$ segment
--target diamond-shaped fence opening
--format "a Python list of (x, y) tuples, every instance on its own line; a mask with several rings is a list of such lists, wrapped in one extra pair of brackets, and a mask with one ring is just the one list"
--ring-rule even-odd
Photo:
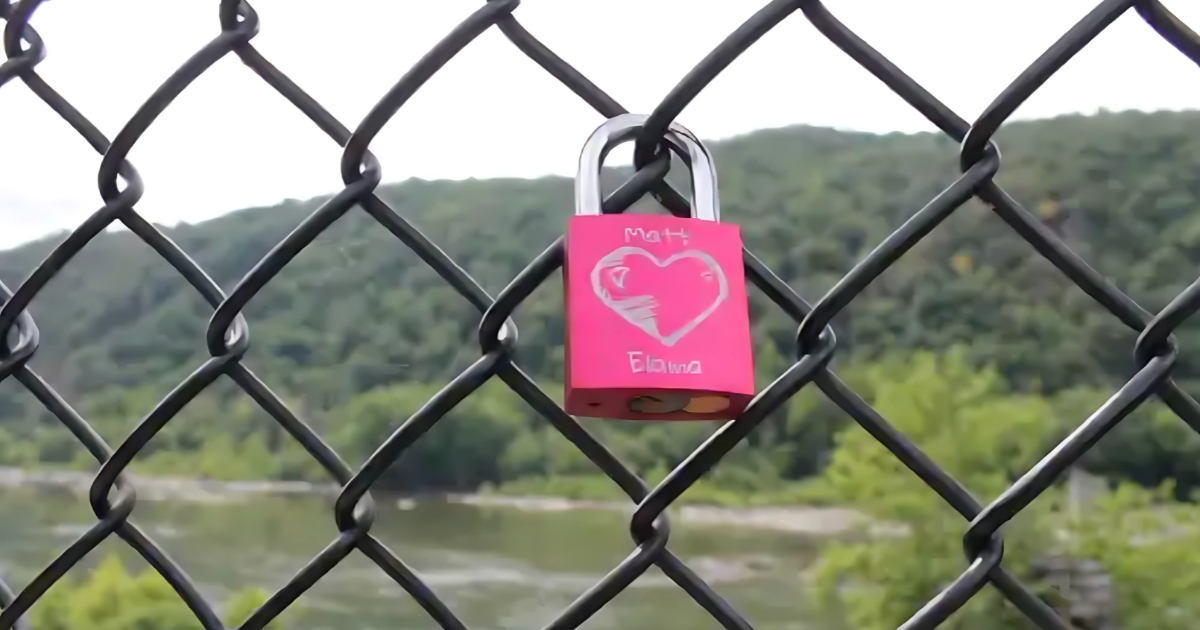
[[(580, 450), (636, 504), (630, 524), (630, 554), (549, 623), (546, 628), (573, 629), (589, 619), (653, 565), (726, 629), (752, 626), (670, 550), (667, 508), (771, 413), (808, 385), (821, 391), (914, 472), (964, 518), (964, 573), (901, 627), (934, 628), (985, 586), (996, 588), (1039, 628), (1066, 629), (1063, 621), (1003, 568), (1000, 529), (1141, 402), (1155, 395), (1192, 427), (1200, 429), (1200, 406), (1170, 379), (1178, 352), (1171, 333), (1200, 307), (1200, 280), (1156, 315), (1146, 312), (1062, 243), (1057, 235), (992, 181), (1002, 162), (991, 136), (1035, 90), (1119, 16), (1131, 9), (1180, 52), (1200, 63), (1200, 38), (1155, 0), (1104, 0), (1003, 91), (974, 123), (962, 119), (840, 22), (821, 1), (774, 0), (749, 19), (694, 67), (651, 113), (635, 144), (635, 173), (603, 202), (605, 213), (623, 212), (648, 192), (672, 213), (686, 214), (688, 201), (664, 180), (670, 163), (659, 143), (676, 116), (731, 62), (779, 23), (799, 12), (832, 42), (960, 145), (961, 176), (922, 207), (912, 207), (909, 218), (817, 301), (807, 303), (748, 250), (744, 254), (746, 275), (759, 293), (798, 325), (792, 363), (761, 391), (740, 417), (724, 425), (654, 488), (649, 487), (546, 394), (513, 359), (517, 336), (510, 318), (516, 308), (563, 265), (562, 239), (555, 241), (494, 297), (376, 192), (381, 168), (369, 149), (372, 140), (423, 84), (478, 35), (496, 27), (524, 54), (606, 118), (625, 113), (624, 108), (539, 41), (515, 18), (520, 0), (489, 0), (468, 16), (395, 83), (353, 129), (340, 122), (253, 47), (261, 18), (247, 2), (221, 0), (218, 9), (220, 32), (160, 85), (111, 140), (36, 73), (46, 46), (31, 24), (41, 0), (3, 1), (5, 60), (0, 67), (0, 86), (19, 81), (103, 156), (98, 176), (104, 205), (58, 245), (20, 285), (0, 288), (0, 379), (19, 383), (65, 426), (100, 465), (88, 495), (96, 520), (18, 594), (0, 582), (0, 629), (23, 627), (28, 608), (100, 543), (118, 536), (168, 582), (206, 629), (222, 628), (221, 618), (193, 581), (131, 517), (138, 497), (125, 472), (130, 463), (197, 395), (219, 381), (242, 390), (342, 488), (333, 508), (337, 534), (241, 625), (248, 630), (264, 627), (356, 551), (402, 588), (444, 629), (465, 628), (456, 615), (397, 555), (370, 533), (376, 512), (369, 491), (389, 466), (460, 402), (491, 380), (501, 381)], [(1057, 447), (992, 503), (983, 506), (839, 379), (829, 365), (838, 345), (829, 323), (876, 278), (971, 199), (979, 199), (1038, 253), (1122, 323), (1140, 334), (1135, 349), (1137, 373)], [(348, 213), (364, 213), (423, 261), (480, 313), (478, 358), (418, 409), (357, 469), (353, 469), (246, 364), (248, 326), (241, 313), (281, 270)], [(148, 127), (197, 78), (226, 56), (235, 56), (342, 148), (340, 170), (345, 187), (299, 223), (226, 294), (187, 254), (136, 211), (144, 185), (127, 156)], [(212, 310), (204, 342), (210, 356), (145, 414), (121, 443), (110, 446), (27, 362), (39, 348), (39, 330), (25, 308), (95, 236), (115, 222), (122, 223), (182, 277)]]

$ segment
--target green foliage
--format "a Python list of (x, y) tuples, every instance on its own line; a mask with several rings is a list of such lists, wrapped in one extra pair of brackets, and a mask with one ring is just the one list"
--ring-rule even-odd
[[(1133, 415), (1124, 421), (1086, 457), (1087, 467), (1097, 473), (1130, 480), (1152, 488), (1169, 479), (1177, 499), (1187, 499), (1200, 485), (1200, 469), (1196, 464), (1200, 459), (1200, 436), (1164, 405), (1157, 401), (1142, 407)], [(1099, 402), (1102, 398), (1092, 395), (1092, 400)]]
[[(108, 555), (83, 581), (71, 582), (66, 579), (58, 581), (30, 611), (33, 630), (196, 630), (202, 626), (164, 578), (151, 568), (132, 575), (116, 555)], [(226, 601), (224, 618), (227, 626), (235, 627), (266, 601), (268, 595), (259, 589), (246, 589), (233, 593)], [(266, 626), (270, 630), (282, 630), (283, 626), (277, 619)]]
[(1191, 630), (1200, 611), (1200, 601), (1194, 596), (1200, 586), (1200, 554), (1195, 553), (1200, 540), (1200, 509), (1196, 505), (1174, 502), (1171, 484), (1151, 491), (1125, 482), (1113, 492), (1099, 499), (1093, 509), (1086, 512), (1074, 527), (1073, 553), (1078, 556), (1096, 559), (1105, 567), (1115, 585), (1116, 605), (1122, 630)]
[[(1127, 483), (1072, 510), (1064, 510), (1064, 491), (1053, 487), (1006, 525), (1004, 565), (1064, 615), (1070, 614), (1070, 583), (1033, 571), (1033, 561), (1056, 557), (1097, 562), (1113, 583), (1117, 627), (1133, 630), (1191, 628), (1200, 609), (1194, 594), (1200, 583), (1200, 559), (1194, 551), (1200, 542), (1200, 506), (1175, 501), (1171, 483), (1152, 491)], [(853, 540), (831, 543), (823, 552), (815, 577), (815, 592), (821, 604), (842, 612), (855, 630), (883, 630), (898, 627), (966, 568), (960, 541), (967, 522), (863, 430), (851, 426), (838, 436), (838, 445), (823, 479), (836, 498), (869, 514), (876, 524), (894, 525)], [(905, 374), (876, 372), (874, 407), (984, 503), (995, 498), (1046, 453), (1057, 432), (1054, 406), (1045, 398), (1009, 393), (994, 371), (976, 371), (956, 352), (939, 358), (924, 353), (914, 356)], [(965, 630), (1018, 630), (1028, 623), (995, 589), (985, 588), (941, 627)]]
[[(855, 426), (842, 432), (824, 479), (837, 496), (879, 522), (904, 526), (898, 531), (877, 533), (864, 540), (831, 545), (822, 556), (815, 588), (823, 604), (844, 610), (851, 625), (858, 630), (880, 630), (896, 628), (960, 574), (965, 567), (960, 541), (967, 522), (871, 436)], [(976, 371), (966, 363), (962, 351), (938, 358), (924, 352), (913, 357), (904, 374), (889, 374), (883, 368), (876, 372), (874, 408), (977, 497), (993, 499), (1041, 457), (1055, 424), (1050, 405), (1042, 398), (1008, 394), (996, 371)], [(1018, 573), (1026, 573), (1032, 556), (1049, 548), (1049, 531), (1045, 524), (1052, 502), (1042, 497), (1005, 527), (1005, 565)], [(949, 630), (1017, 628), (1018, 616), (993, 589), (985, 589), (943, 626)]]
[[(520, 401), (499, 382), (492, 382), (466, 399), (412, 446), (388, 472), (394, 487), (432, 486), (470, 491), (486, 481), (500, 479), (505, 465), (516, 466), (506, 452), (517, 436), (526, 431), (531, 419), (526, 411), (518, 405)], [(333, 435), (334, 446), (354, 463), (362, 463), (390, 434), (438, 392), (433, 386), (398, 385), (374, 390), (355, 397), (350, 403), (331, 414), (337, 430)]]

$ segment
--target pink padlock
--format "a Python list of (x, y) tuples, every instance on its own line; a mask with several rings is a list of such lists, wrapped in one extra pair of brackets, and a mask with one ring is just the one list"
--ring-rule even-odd
[(676, 124), (665, 137), (666, 144), (689, 165), (691, 173), (693, 219), (661, 215), (601, 215), (600, 168), (611, 148), (636, 136), (647, 116), (625, 114), (606, 121), (592, 134), (582, 150), (575, 186), (576, 212), (568, 221), (564, 266), (564, 287), (566, 307), (565, 373), (565, 410), (578, 416), (640, 420), (715, 420), (735, 418), (754, 395), (754, 375), (740, 232), (738, 226), (719, 223), (716, 173), (710, 153), (692, 133)]

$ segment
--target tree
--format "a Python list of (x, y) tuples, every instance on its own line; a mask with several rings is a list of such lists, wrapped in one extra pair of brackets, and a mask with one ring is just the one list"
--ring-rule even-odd
[(1122, 483), (1110, 494), (1100, 498), (1072, 527), (1071, 553), (1078, 557), (1094, 559), (1104, 567), (1114, 584), (1115, 612), (1121, 630), (1191, 630), (1200, 614), (1200, 601), (1195, 595), (1200, 585), (1200, 555), (1196, 551), (1200, 546), (1200, 509), (1197, 505), (1175, 501), (1173, 484), (1167, 483), (1156, 489), (1146, 489), (1130, 483)]
[[(116, 554), (105, 557), (86, 579), (73, 582), (65, 578), (53, 585), (31, 610), (31, 622), (34, 630), (199, 630), (200, 623), (164, 578), (149, 567), (136, 574), (131, 574)], [(233, 628), (267, 600), (267, 593), (257, 589), (245, 589), (234, 592), (226, 601), (225, 623)], [(282, 623), (275, 619), (267, 628), (271, 630), (282, 630)]]
[[(1054, 486), (1004, 527), (1005, 551), (1003, 565), (1068, 619), (1080, 614), (1069, 577), (1076, 568), (1094, 562), (1111, 582), (1111, 610), (1101, 611), (1122, 630), (1173, 630), (1194, 627), (1200, 604), (1194, 594), (1200, 585), (1200, 505), (1176, 501), (1172, 482), (1152, 490), (1125, 483), (1076, 510), (1064, 510), (1063, 490)], [(965, 569), (961, 540), (967, 523), (870, 436), (856, 426), (841, 432), (832, 460), (822, 477), (838, 498), (859, 508), (876, 522), (903, 525), (903, 529), (832, 544), (822, 553), (813, 591), (826, 608), (843, 613), (855, 630), (892, 630), (904, 622)], [(1043, 456), (1062, 432), (1048, 399), (1008, 392), (994, 370), (971, 369), (960, 351), (938, 357), (924, 352), (913, 357), (906, 374), (876, 370), (874, 407), (982, 501), (994, 499)], [(986, 587), (941, 626), (950, 630), (1016, 630), (1028, 627), (1028, 621), (993, 588)], [(1071, 570), (1048, 574), (1034, 567), (1056, 557)]]
[[(893, 630), (921, 608), (966, 568), (961, 541), (967, 522), (861, 427), (845, 428), (823, 477), (839, 498), (862, 511), (875, 522), (903, 526), (898, 532), (869, 534), (865, 539), (833, 544), (822, 553), (814, 589), (822, 605), (843, 611), (855, 630)], [(1041, 456), (1055, 425), (1051, 407), (1043, 398), (1009, 394), (996, 371), (972, 369), (961, 350), (940, 357), (927, 352), (913, 356), (904, 375), (878, 369), (874, 385), (874, 407), (930, 457), (982, 501), (996, 497)], [(1053, 494), (1036, 501), (1005, 528), (1005, 567), (1028, 578), (1031, 558), (1052, 548), (1053, 537), (1047, 523), (1052, 514)], [(1024, 627), (1017, 613), (991, 588), (982, 591), (942, 626), (948, 630), (997, 630)]]

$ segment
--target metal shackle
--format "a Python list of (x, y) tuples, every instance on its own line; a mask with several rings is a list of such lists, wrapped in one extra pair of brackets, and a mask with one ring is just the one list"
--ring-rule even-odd
[[(588, 139), (581, 152), (575, 184), (575, 215), (601, 215), (602, 195), (600, 180), (600, 172), (605, 158), (614, 147), (635, 138), (649, 116), (642, 114), (622, 114), (606, 121), (598, 127)], [(719, 221), (720, 215), (715, 165), (709, 151), (694, 134), (677, 123), (673, 123), (664, 137), (668, 147), (686, 163), (690, 170), (692, 187), (691, 204), (693, 218), (711, 221)]]

